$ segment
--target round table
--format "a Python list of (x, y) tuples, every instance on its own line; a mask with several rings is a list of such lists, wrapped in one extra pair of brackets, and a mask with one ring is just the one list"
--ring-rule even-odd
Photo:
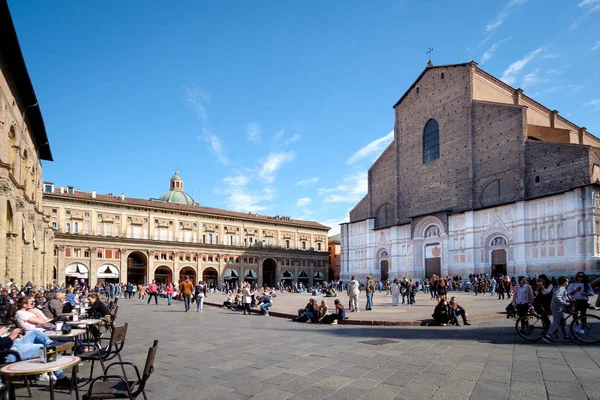
[[(40, 359), (33, 359), (12, 363), (0, 368), (0, 374), (11, 376), (23, 376), (38, 375), (72, 367), (73, 369), (73, 379), (76, 395), (76, 399), (79, 399), (79, 395), (77, 383), (77, 368), (81, 361), (80, 357), (63, 355), (54, 362), (41, 363)], [(54, 399), (54, 384), (52, 379), (49, 380), (50, 394), (51, 399)]]

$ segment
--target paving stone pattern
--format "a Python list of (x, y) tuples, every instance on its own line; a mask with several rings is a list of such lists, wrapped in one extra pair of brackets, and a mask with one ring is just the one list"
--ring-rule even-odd
[[(156, 367), (147, 388), (149, 399), (179, 400), (192, 399), (361, 399), (377, 400), (398, 399), (416, 400), (423, 399), (600, 399), (600, 347), (565, 343), (554, 345), (524, 343), (514, 332), (514, 320), (492, 320), (469, 327), (427, 327), (409, 326), (395, 327), (299, 324), (285, 319), (255, 315), (248, 316), (220, 308), (206, 307), (203, 313), (183, 312), (183, 305), (177, 302), (169, 308), (163, 299), (158, 307), (134, 301), (120, 300), (119, 323), (129, 323), (128, 336), (123, 358), (136, 362), (142, 369), (147, 350), (155, 338), (160, 341)], [(377, 345), (359, 343), (377, 339), (391, 339), (392, 343)], [(48, 392), (33, 387), (34, 398), (49, 398)], [(89, 366), (81, 367), (81, 377), (89, 373)], [(18, 396), (26, 396), (26, 389), (18, 389)], [(74, 398), (64, 394), (58, 394), (57, 399)]]

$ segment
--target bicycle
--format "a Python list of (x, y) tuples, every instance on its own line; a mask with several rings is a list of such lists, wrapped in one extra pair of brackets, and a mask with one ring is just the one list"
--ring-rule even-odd
[[(567, 321), (572, 318), (569, 328), (570, 336), (583, 343), (590, 344), (600, 343), (600, 317), (594, 314), (586, 314), (586, 320), (585, 327), (583, 327), (583, 320), (573, 303), (567, 306), (569, 315), (562, 318), (561, 325), (566, 325)], [(532, 305), (529, 307), (528, 314), (518, 319), (515, 326), (518, 335), (528, 341), (533, 342), (541, 340), (546, 334), (549, 328), (548, 319), (542, 306), (539, 314)]]
[(519, 336), (527, 341), (534, 342), (540, 340), (546, 333), (549, 327), (547, 320), (543, 315), (543, 307), (541, 313), (538, 313), (533, 306), (530, 306), (527, 314), (517, 319), (515, 326), (515, 330)]

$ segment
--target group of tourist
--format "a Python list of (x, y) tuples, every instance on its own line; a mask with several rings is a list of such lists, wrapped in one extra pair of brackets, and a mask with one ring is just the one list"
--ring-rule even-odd
[(303, 309), (299, 309), (297, 317), (292, 319), (293, 322), (302, 322), (328, 324), (336, 324), (340, 321), (342, 321), (346, 318), (344, 306), (339, 299), (334, 299), (334, 309), (330, 314), (326, 299), (321, 300), (321, 304), (319, 306), (315, 298), (311, 298)]
[[(97, 293), (88, 291), (87, 285), (81, 281), (67, 287), (54, 284), (35, 286), (29, 282), (20, 288), (15, 283), (13, 278), (4, 287), (0, 286), (0, 319), (2, 323), (8, 325), (13, 323), (17, 327), (12, 330), (6, 327), (0, 329), (0, 359), (0, 363), (8, 363), (17, 361), (17, 357), (7, 350), (16, 353), (21, 360), (33, 359), (39, 357), (41, 348), (57, 343), (45, 334), (44, 330), (56, 330), (55, 323), (68, 320), (65, 314), (71, 313), (75, 306), (87, 302), (91, 305), (86, 313), (93, 318), (110, 318), (110, 312)], [(66, 388), (71, 386), (70, 380), (61, 369), (53, 373), (43, 374), (38, 379), (42, 381), (56, 380), (55, 386), (59, 388)], [(75, 352), (83, 351), (81, 344), (75, 339), (71, 338), (59, 339), (60, 342), (75, 341)]]
[(249, 283), (245, 283), (242, 288), (241, 293), (237, 294), (233, 292), (228, 293), (228, 298), (224, 301), (223, 306), (234, 311), (243, 311), (243, 315), (251, 315), (251, 309), (257, 307), (260, 309), (262, 315), (267, 316), (269, 315), (269, 309), (273, 304), (273, 300), (276, 296), (276, 292), (269, 288), (257, 289), (253, 288)]

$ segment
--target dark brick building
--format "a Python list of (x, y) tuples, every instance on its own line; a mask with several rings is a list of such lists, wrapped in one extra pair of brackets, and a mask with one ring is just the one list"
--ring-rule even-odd
[(597, 181), (600, 176), (599, 139), (524, 94), (478, 68), (475, 62), (461, 64), (427, 67), (394, 106), (395, 114), (394, 140), (369, 170), (368, 193), (350, 213), (350, 223), (342, 225), (342, 276), (372, 274), (384, 279), (405, 276), (419, 278), (436, 273), (444, 275), (463, 275), (471, 272), (520, 274), (577, 269), (597, 271), (596, 261), (599, 254), (598, 237), (600, 222), (596, 222)]

